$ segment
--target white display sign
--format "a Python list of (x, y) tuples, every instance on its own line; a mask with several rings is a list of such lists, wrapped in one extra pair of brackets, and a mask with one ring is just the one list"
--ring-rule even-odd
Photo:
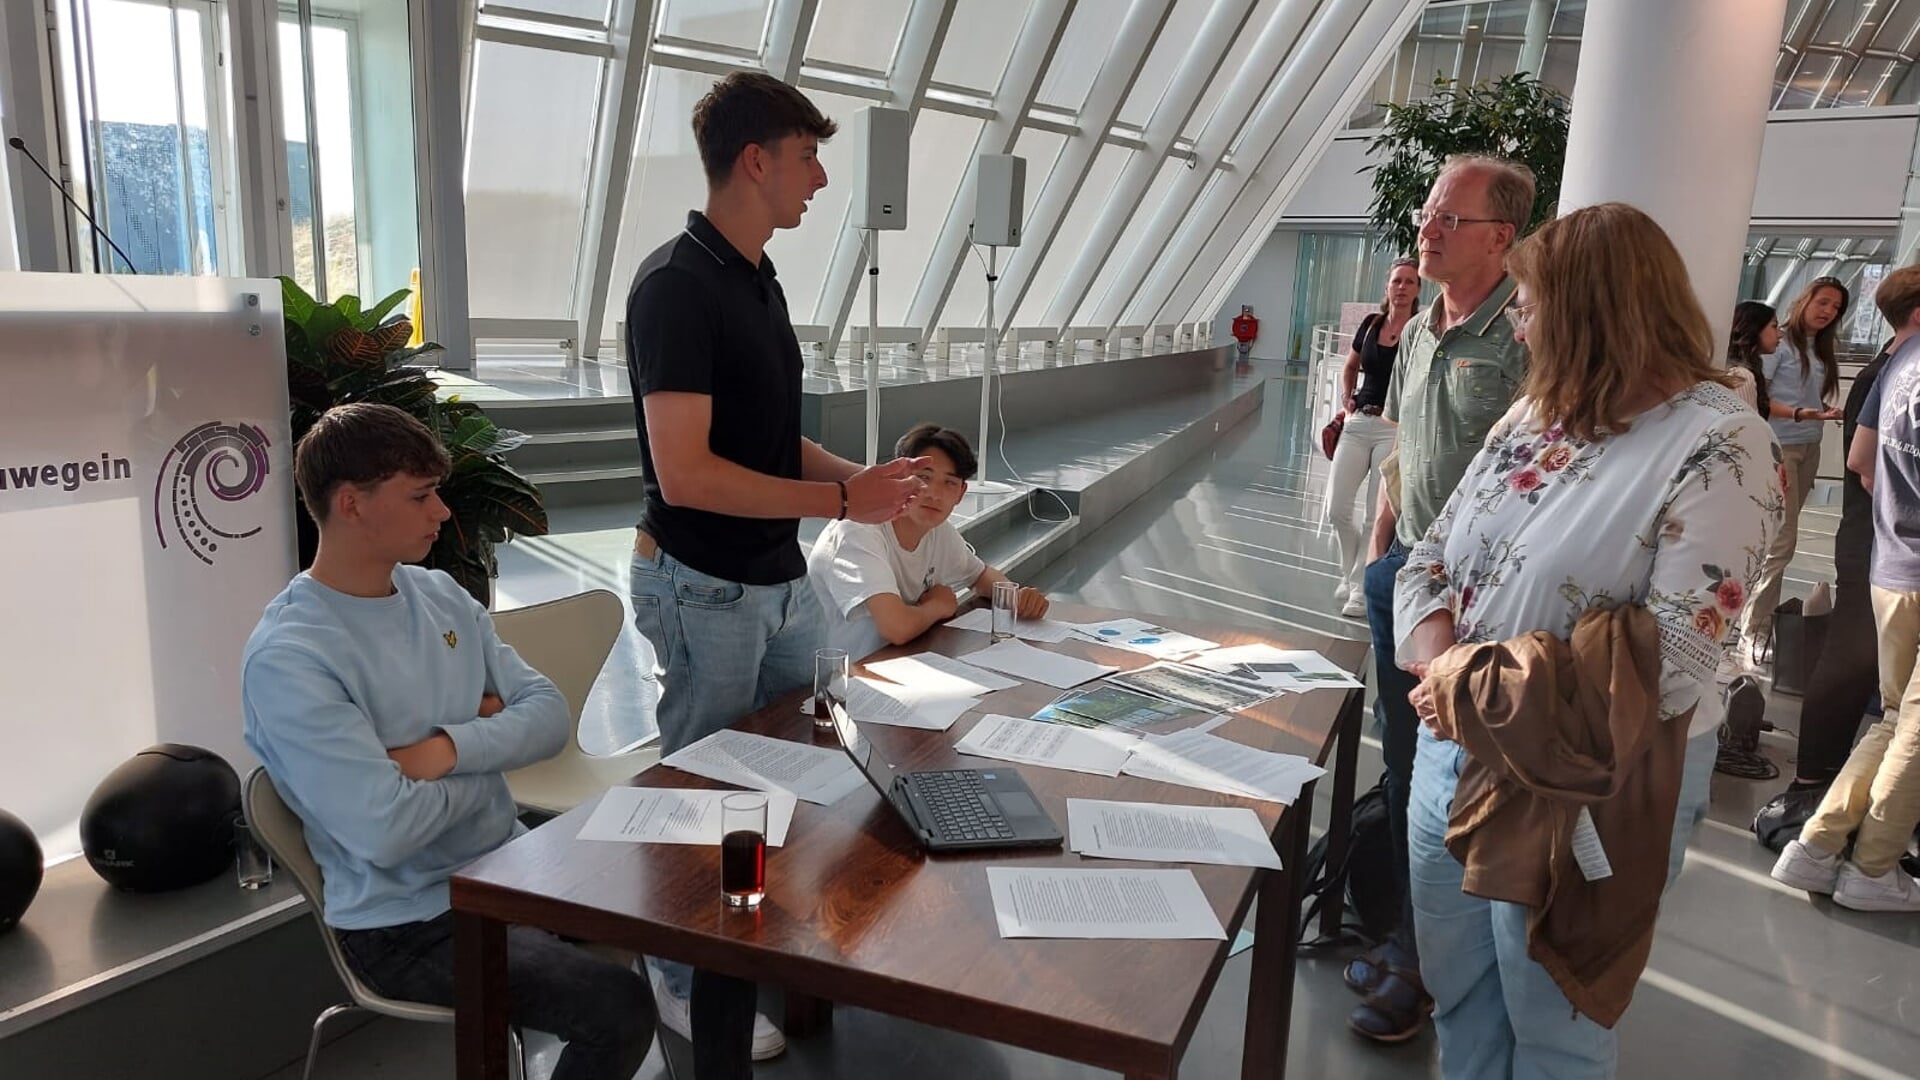
[(24, 818), (54, 859), (78, 850), (78, 816), (97, 782), (136, 752), (159, 741), (195, 744), (218, 752), (243, 775), (255, 762), (243, 747), (239, 685), (241, 651), (264, 606), (294, 574), (296, 561), (284, 341), (279, 286), (271, 281), (0, 272), (0, 651), (0, 738), (0, 806)]

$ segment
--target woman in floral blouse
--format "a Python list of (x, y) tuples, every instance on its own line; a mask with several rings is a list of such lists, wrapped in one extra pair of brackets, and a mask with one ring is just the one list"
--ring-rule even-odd
[[(1497, 424), (1427, 537), (1412, 552), (1398, 578), (1395, 615), (1402, 665), (1424, 677), (1427, 662), (1455, 643), (1497, 642), (1542, 630), (1567, 638), (1584, 612), (1631, 603), (1648, 607), (1661, 627), (1661, 715), (1690, 731), (1668, 877), (1677, 873), (1687, 840), (1704, 809), (1721, 713), (1714, 678), (1782, 515), (1781, 452), (1766, 422), (1729, 390), (1730, 379), (1712, 361), (1714, 338), (1677, 251), (1656, 222), (1632, 206), (1610, 203), (1578, 210), (1544, 226), (1508, 257), (1518, 288), (1508, 316), (1532, 355), (1521, 397)], [(1409, 827), (1412, 892), (1423, 979), (1434, 998), (1444, 1077), (1611, 1077), (1617, 1060), (1614, 1033), (1573, 1010), (1546, 970), (1526, 956), (1526, 908), (1463, 894), (1462, 868), (1443, 845), (1464, 750), (1422, 728), (1413, 775)], [(1431, 717), (1430, 690), (1423, 684), (1414, 703)]]

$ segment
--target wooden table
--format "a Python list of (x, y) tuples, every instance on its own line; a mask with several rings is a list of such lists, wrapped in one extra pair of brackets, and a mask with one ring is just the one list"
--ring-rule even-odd
[[(1258, 896), (1242, 1077), (1267, 1079), (1285, 1074), (1300, 899), (1291, 873), (1195, 864), (1192, 871), (1227, 931), (1227, 942), (1001, 939), (984, 871), (988, 865), (1051, 867), (1091, 865), (1068, 850), (928, 856), (869, 786), (829, 806), (800, 803), (784, 846), (768, 851), (766, 898), (756, 912), (729, 911), (721, 904), (717, 847), (577, 842), (592, 801), (474, 862), (451, 881), (456, 930), (459, 1076), (503, 1080), (507, 1075), (505, 932), (509, 924), (526, 925), (787, 988), (789, 1033), (800, 1037), (826, 1016), (819, 1002), (841, 1002), (1139, 1077), (1172, 1078), (1250, 905)], [(1343, 860), (1362, 712), (1360, 689), (1331, 689), (1277, 698), (1230, 720), (1217, 734), (1261, 749), (1300, 754), (1331, 766), (1335, 782), (1329, 860)], [(1292, 808), (1150, 781), (1017, 766), (1064, 834), (1068, 797), (1251, 807), (1269, 829), (1288, 869), (1304, 865), (1313, 800), (1309, 784)], [(981, 763), (951, 749), (984, 711), (1027, 717), (1059, 694), (1050, 687), (1025, 684), (991, 695), (946, 733), (868, 724), (867, 732), (885, 758), (905, 771)], [(1260, 642), (1319, 651), (1347, 670), (1358, 672), (1368, 653), (1364, 642), (1303, 634), (1278, 640), (1191, 620), (1163, 619), (1164, 624), (1226, 645)], [(740, 721), (739, 729), (811, 743), (816, 737), (795, 693)], [(889, 649), (872, 659), (924, 649), (960, 656), (988, 644), (986, 635), (942, 627), (905, 649)], [(1151, 662), (1140, 654), (1074, 642), (1041, 646), (1124, 668)], [(658, 765), (634, 780), (654, 787), (720, 787), (702, 778)], [(1121, 614), (1057, 603), (1054, 617), (1089, 622)], [(1335, 904), (1323, 926), (1338, 924)]]

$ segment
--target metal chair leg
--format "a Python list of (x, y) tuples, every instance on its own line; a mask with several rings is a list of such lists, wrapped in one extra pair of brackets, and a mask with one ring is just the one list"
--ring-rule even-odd
[(525, 1043), (518, 1028), (510, 1025), (508, 1029), (509, 1051), (508, 1057), (509, 1073), (509, 1080), (527, 1080), (527, 1065)]
[(351, 1012), (362, 1011), (360, 1006), (352, 1003), (342, 1003), (330, 1007), (320, 1013), (312, 1026), (310, 1042), (303, 1069), (302, 1080), (311, 1080), (314, 1067), (321, 1042), (324, 1026), (328, 1021), (336, 1016)]

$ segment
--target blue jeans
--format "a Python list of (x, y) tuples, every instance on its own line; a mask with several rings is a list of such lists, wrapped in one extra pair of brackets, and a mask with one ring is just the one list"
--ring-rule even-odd
[[(1409, 815), (1410, 872), (1423, 979), (1436, 1004), (1435, 1023), (1440, 1042), (1442, 1076), (1447, 1080), (1484, 1080), (1490, 1078), (1577, 1080), (1615, 1076), (1618, 1044), (1614, 1032), (1577, 1013), (1546, 970), (1527, 956), (1526, 906), (1469, 896), (1461, 891), (1464, 870), (1443, 845), (1455, 788), (1466, 753), (1459, 745), (1437, 739), (1423, 725), (1419, 727)], [(1712, 731), (1688, 741), (1673, 835), (1667, 885), (1677, 877), (1688, 840), (1705, 810), (1717, 744)]]
[(809, 580), (804, 576), (776, 586), (745, 585), (698, 572), (659, 550), (651, 560), (635, 554), (630, 569), (630, 592), (636, 628), (652, 647), (661, 694), (656, 714), (663, 754), (670, 754), (732, 724), (786, 692), (811, 686), (815, 651), (824, 644), (821, 613)]
[(1375, 712), (1382, 741), (1390, 831), (1396, 870), (1400, 872), (1402, 894), (1410, 897), (1403, 906), (1400, 924), (1389, 938), (1402, 954), (1395, 962), (1418, 964), (1409, 886), (1404, 870), (1408, 866), (1407, 825), (1409, 797), (1414, 761), (1415, 732), (1421, 725), (1407, 697), (1419, 681), (1396, 666), (1393, 612), (1395, 580), (1409, 553), (1396, 539), (1381, 558), (1366, 567), (1363, 586), (1376, 666)]

